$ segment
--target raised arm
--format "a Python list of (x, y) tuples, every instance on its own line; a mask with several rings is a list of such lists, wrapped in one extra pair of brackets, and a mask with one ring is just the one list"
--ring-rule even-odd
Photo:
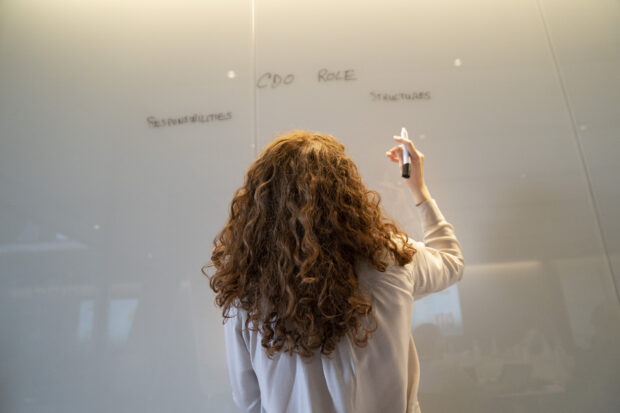
[(413, 241), (413, 245), (417, 250), (412, 262), (408, 265), (412, 273), (414, 297), (419, 298), (428, 294), (442, 290), (461, 280), (463, 275), (465, 265), (460, 245), (455, 235), (453, 226), (447, 222), (439, 209), (435, 200), (431, 198), (420, 203), (416, 208), (420, 217), (424, 234), (424, 242)]

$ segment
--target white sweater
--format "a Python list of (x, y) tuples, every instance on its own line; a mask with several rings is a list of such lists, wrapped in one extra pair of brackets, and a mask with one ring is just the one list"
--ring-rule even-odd
[(424, 233), (424, 243), (409, 239), (417, 250), (411, 263), (401, 266), (394, 262), (382, 273), (367, 262), (359, 262), (358, 273), (360, 283), (370, 288), (373, 295), (373, 310), (379, 328), (371, 334), (367, 347), (357, 347), (347, 335), (340, 340), (330, 358), (316, 354), (308, 361), (297, 354), (279, 353), (271, 360), (266, 356), (259, 333), (245, 330), (244, 326), (246, 314), (243, 310), (230, 312), (236, 316), (225, 322), (225, 335), (228, 370), (235, 403), (245, 412), (290, 413), (399, 413), (420, 411), (417, 396), (420, 377), (418, 357), (411, 332), (414, 299), (446, 288), (463, 278), (464, 264), (460, 245), (455, 235), (453, 226), (445, 220), (433, 198), (417, 206)]

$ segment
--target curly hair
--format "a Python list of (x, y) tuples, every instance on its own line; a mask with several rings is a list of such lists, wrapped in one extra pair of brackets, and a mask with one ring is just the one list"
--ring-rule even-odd
[[(243, 185), (236, 191), (231, 203), (229, 221), (215, 238), (210, 262), (201, 268), (216, 296), (215, 303), (222, 308), (223, 322), (228, 318), (232, 307), (244, 309), (248, 315), (244, 327), (262, 334), (261, 343), (270, 358), (279, 351), (311, 357), (319, 347), (322, 355), (329, 356), (342, 336), (348, 334), (357, 345), (363, 347), (378, 326), (372, 308), (372, 296), (359, 285), (355, 264), (356, 260), (365, 258), (379, 271), (384, 272), (389, 264), (385, 259), (388, 252), (401, 265), (411, 262), (416, 250), (408, 241), (408, 235), (398, 229), (393, 219), (385, 217), (380, 206), (381, 197), (377, 192), (366, 188), (352, 159), (345, 155), (345, 146), (332, 136), (301, 130), (294, 130), (271, 141), (247, 171)], [(205, 270), (214, 266), (217, 271), (210, 277)], [(360, 321), (372, 319), (374, 327)], [(395, 238), (405, 241), (399, 247)]]

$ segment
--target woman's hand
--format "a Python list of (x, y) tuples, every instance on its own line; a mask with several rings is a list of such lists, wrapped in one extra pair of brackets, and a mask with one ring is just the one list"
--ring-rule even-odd
[(410, 178), (406, 179), (406, 183), (412, 192), (416, 201), (416, 205), (418, 205), (426, 200), (431, 198), (430, 194), (424, 180), (424, 154), (417, 150), (411, 140), (397, 135), (392, 136), (399, 144), (385, 153), (387, 157), (394, 162), (398, 162), (400, 170), (402, 170), (403, 158), (403, 149), (400, 144), (404, 144), (408, 150), (410, 157), (411, 166), (410, 169)]

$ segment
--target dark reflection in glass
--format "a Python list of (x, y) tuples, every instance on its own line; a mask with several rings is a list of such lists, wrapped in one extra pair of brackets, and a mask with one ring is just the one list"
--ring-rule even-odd
[[(620, 355), (617, 349), (620, 342), (620, 314), (617, 302), (604, 300), (600, 292), (583, 291), (584, 283), (593, 285), (590, 277), (577, 274), (560, 275), (549, 266), (532, 262), (472, 267), (462, 305), (455, 305), (460, 297), (457, 291), (436, 296), (435, 301), (425, 297), (415, 304), (413, 336), (419, 353), (421, 374), (419, 394), (422, 410), (427, 413), (451, 411), (501, 412), (574, 412), (588, 410), (599, 412), (618, 412), (620, 407)], [(577, 308), (573, 299), (580, 289), (587, 296), (588, 306)], [(446, 323), (446, 319), (460, 319), (461, 307), (463, 311), (460, 332), (453, 323)], [(460, 315), (455, 317), (435, 316), (446, 312)], [(481, 306), (478, 297), (484, 298)], [(597, 305), (597, 298), (603, 302)]]
[(576, 348), (575, 366), (572, 376), (568, 382), (567, 389), (570, 401), (570, 412), (587, 411), (607, 413), (617, 413), (620, 409), (620, 355), (618, 351), (620, 344), (620, 315), (617, 303), (610, 301), (601, 304), (595, 308), (590, 319), (594, 330), (589, 347), (583, 349)]

